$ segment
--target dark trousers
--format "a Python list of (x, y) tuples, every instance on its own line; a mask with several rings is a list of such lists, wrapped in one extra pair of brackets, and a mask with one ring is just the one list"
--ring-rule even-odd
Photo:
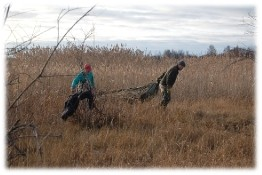
[(92, 110), (94, 107), (94, 97), (92, 93), (90, 92), (92, 91), (88, 91), (84, 92), (79, 95), (79, 99), (82, 100), (86, 98), (87, 100), (89, 109)]
[(65, 103), (64, 110), (62, 114), (62, 118), (63, 120), (67, 120), (68, 117), (74, 114), (78, 107), (79, 103), (80, 100), (87, 99), (88, 105), (88, 107), (91, 111), (94, 107), (94, 97), (90, 90), (82, 93), (76, 93), (72, 95), (69, 96), (67, 101)]
[(158, 85), (160, 86), (161, 93), (162, 95), (161, 106), (165, 106), (166, 107), (168, 103), (169, 103), (171, 99), (171, 95), (170, 90), (168, 87), (162, 85)]

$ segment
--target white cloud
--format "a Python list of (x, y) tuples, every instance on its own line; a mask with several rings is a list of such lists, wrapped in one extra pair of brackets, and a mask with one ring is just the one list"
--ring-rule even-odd
[[(225, 47), (229, 43), (236, 43), (240, 41), (247, 29), (243, 24), (243, 20), (247, 16), (249, 12), (255, 13), (255, 5), (237, 5), (221, 6), (205, 4), (206, 5), (178, 5), (170, 2), (148, 3), (122, 3), (116, 2), (80, 3), (78, 0), (72, 7), (65, 3), (57, 5), (51, 4), (38, 5), (36, 4), (12, 4), (10, 15), (19, 12), (27, 12), (20, 15), (14, 16), (7, 21), (5, 30), (10, 32), (10, 27), (15, 35), (8, 38), (9, 41), (16, 40), (21, 40), (36, 31), (42, 31), (53, 26), (57, 26), (56, 19), (63, 8), (68, 9), (68, 8), (83, 7), (83, 8), (70, 12), (61, 20), (60, 27), (60, 34), (65, 33), (70, 26), (87, 10), (94, 4), (96, 4), (96, 8), (69, 33), (80, 40), (83, 38), (83, 31), (89, 31), (94, 25), (95, 29), (95, 39), (98, 41), (111, 41), (115, 40), (136, 41), (138, 42), (144, 40), (157, 42), (162, 40), (171, 42), (194, 41), (198, 43), (224, 43)], [(54, 29), (42, 35), (37, 39), (44, 41), (55, 41), (57, 38), (57, 29)], [(254, 44), (254, 38), (248, 37), (245, 41), (249, 44)]]

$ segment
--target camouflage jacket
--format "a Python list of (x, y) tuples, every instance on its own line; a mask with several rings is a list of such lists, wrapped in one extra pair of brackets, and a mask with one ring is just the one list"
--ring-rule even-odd
[(178, 69), (178, 65), (176, 65), (172, 67), (168, 70), (167, 71), (164, 75), (160, 82), (161, 85), (166, 86), (169, 88), (171, 88), (174, 84), (176, 80), (177, 76), (179, 72)]

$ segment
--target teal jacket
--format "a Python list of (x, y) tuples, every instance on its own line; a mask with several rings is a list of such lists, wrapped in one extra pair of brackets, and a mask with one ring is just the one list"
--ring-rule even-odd
[(82, 73), (84, 72), (82, 71), (76, 75), (72, 82), (71, 87), (73, 89), (75, 89), (79, 83), (83, 83), (82, 84), (86, 82), (87, 81), (91, 88), (94, 88), (95, 86), (93, 73), (91, 72), (90, 72), (86, 74)]

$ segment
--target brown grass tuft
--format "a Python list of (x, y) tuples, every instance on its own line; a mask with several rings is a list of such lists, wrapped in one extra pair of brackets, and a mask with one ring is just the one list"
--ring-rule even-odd
[[(16, 107), (7, 112), (7, 126), (9, 127), (18, 119), (25, 123), (33, 122), (39, 131), (43, 152), (42, 159), (37, 155), (33, 138), (21, 139), (17, 140), (17, 146), (25, 151), (26, 155), (8, 161), (8, 167), (118, 167), (133, 168), (154, 167), (168, 168), (183, 167), (221, 167), (226, 168), (255, 167), (255, 139), (254, 128), (255, 124), (254, 107), (254, 63), (249, 60), (239, 62), (224, 70), (225, 66), (236, 60), (225, 58), (218, 59), (214, 58), (192, 59), (185, 59), (187, 66), (179, 75), (176, 83), (172, 91), (171, 102), (165, 110), (159, 107), (160, 95), (144, 104), (137, 101), (130, 103), (116, 96), (104, 97), (98, 97), (96, 101), (97, 107), (103, 112), (91, 111), (84, 108), (85, 102), (81, 104), (76, 114), (66, 122), (61, 121), (60, 115), (65, 101), (70, 93), (69, 87), (73, 77), (58, 77), (40, 78), (38, 82), (29, 89), (18, 102)], [(98, 91), (107, 91), (144, 85), (154, 80), (172, 65), (176, 63), (176, 60), (168, 59), (157, 60), (137, 55), (132, 49), (114, 48), (99, 48), (87, 50), (83, 57), (84, 62), (92, 64)], [(18, 53), (15, 59), (8, 59), (7, 81), (20, 82), (7, 86), (7, 104), (13, 101), (16, 97), (38, 73), (50, 53), (50, 49), (36, 48), (25, 53)], [(44, 75), (53, 75), (64, 74), (75, 75), (79, 70), (73, 54), (72, 48), (63, 48), (57, 52), (48, 65)], [(48, 137), (48, 134), (62, 134), (62, 138)], [(6, 147), (7, 153), (11, 151), (12, 147)]]

